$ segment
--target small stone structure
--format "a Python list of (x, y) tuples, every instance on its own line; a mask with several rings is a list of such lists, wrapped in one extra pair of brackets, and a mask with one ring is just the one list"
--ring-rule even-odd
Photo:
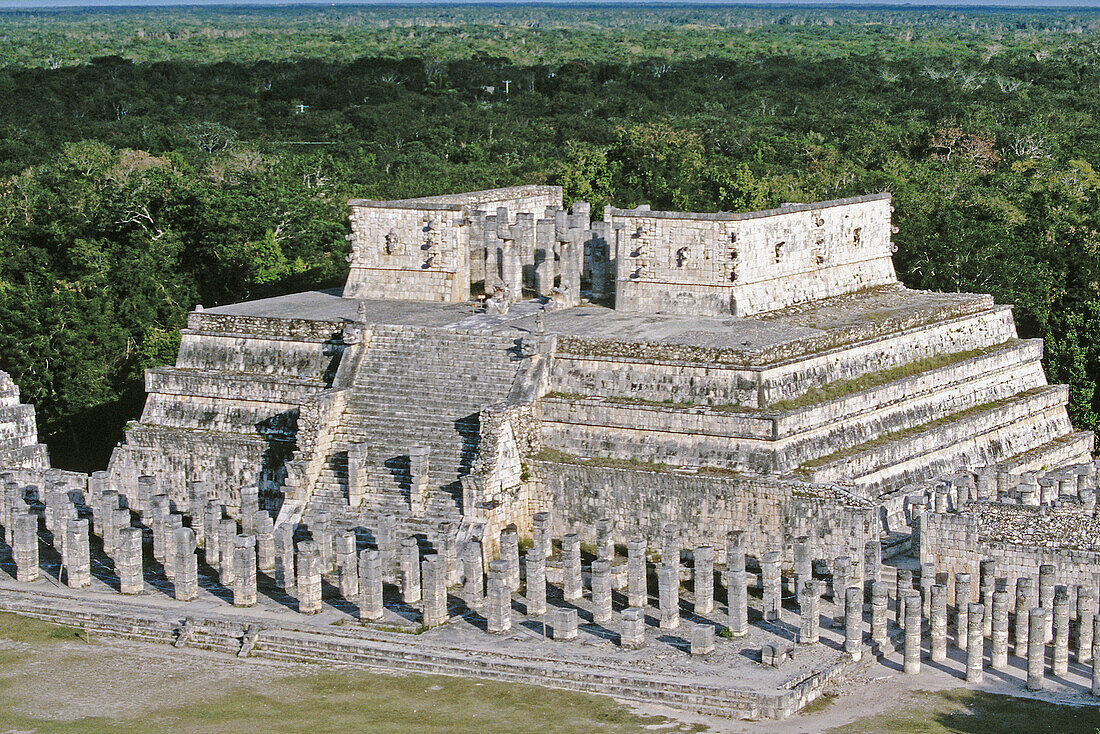
[(43, 470), (50, 465), (46, 446), (38, 442), (35, 411), (33, 406), (19, 403), (19, 389), (6, 372), (0, 371), (0, 466), (12, 470), (16, 469)]

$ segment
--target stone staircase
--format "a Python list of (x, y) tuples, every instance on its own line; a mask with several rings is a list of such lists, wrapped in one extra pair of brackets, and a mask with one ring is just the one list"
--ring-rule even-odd
[[(497, 336), (490, 333), (376, 325), (355, 374), (348, 405), (309, 500), (306, 515), (325, 511), (351, 525), (371, 529), (378, 528), (380, 516), (392, 513), (397, 519), (399, 535), (415, 535), (431, 546), (442, 524), (450, 521), (455, 528), (461, 520), (461, 478), (471, 472), (479, 440), (479, 410), (507, 399), (522, 363), (515, 336)], [(410, 506), (409, 449), (414, 446), (428, 447), (428, 488), (421, 511)], [(349, 506), (348, 448), (354, 444), (366, 446), (366, 459), (361, 471), (363, 498), (355, 507)]]

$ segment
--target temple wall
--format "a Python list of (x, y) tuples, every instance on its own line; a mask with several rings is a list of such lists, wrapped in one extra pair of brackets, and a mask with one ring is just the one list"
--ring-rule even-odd
[[(549, 207), (562, 207), (561, 187), (541, 186), (522, 186), (463, 194), (397, 201), (351, 200), (351, 232), (348, 239), (352, 242), (351, 268), (343, 293), (345, 297), (448, 302), (460, 302), (469, 299), (471, 278), (471, 216), (475, 210), (495, 215), (498, 208), (507, 208), (511, 215), (527, 213), (542, 217)], [(484, 260), (479, 263), (484, 278)]]
[(652, 543), (658, 542), (662, 528), (671, 523), (680, 529), (683, 548), (711, 545), (723, 554), (728, 531), (745, 530), (744, 543), (748, 554), (758, 556), (769, 550), (783, 550), (785, 562), (792, 562), (792, 540), (803, 535), (810, 536), (814, 559), (832, 559), (845, 554), (862, 559), (865, 541), (875, 538), (872, 506), (850, 498), (814, 495), (803, 485), (766, 478), (724, 477), (657, 472), (630, 468), (589, 466), (536, 461), (529, 462), (541, 487), (533, 493), (543, 495), (546, 506), (550, 509), (555, 537), (568, 532), (581, 532), (583, 542), (594, 542), (593, 530), (598, 519), (611, 518), (617, 544), (641, 534)]
[[(1048, 564), (1055, 567), (1057, 584), (1094, 586), (1100, 575), (1100, 551), (1060, 546), (1054, 542), (1047, 547), (1011, 542), (986, 540), (980, 537), (978, 519), (968, 514), (925, 512), (922, 518), (920, 536), (920, 562), (935, 563), (938, 573), (947, 574), (951, 597), (954, 595), (954, 576), (959, 573), (971, 573), (975, 593), (977, 589), (981, 560), (994, 559), (998, 562), (997, 575), (1008, 580), (1008, 590), (1014, 595), (1016, 578), (1031, 577), (1038, 580), (1039, 566)], [(1057, 523), (1057, 516), (1051, 516), (1050, 522)]]
[(702, 315), (748, 316), (802, 303), (896, 282), (892, 259), (890, 194), (880, 194), (833, 201), (792, 205), (763, 212), (703, 214), (608, 208), (604, 216), (617, 229), (617, 310)]

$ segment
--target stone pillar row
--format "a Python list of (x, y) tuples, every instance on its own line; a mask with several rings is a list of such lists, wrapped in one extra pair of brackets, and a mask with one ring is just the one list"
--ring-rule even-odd
[[(440, 553), (422, 557), (416, 538), (397, 539), (395, 526), (380, 528), (380, 548), (358, 551), (354, 530), (337, 531), (324, 514), (310, 522), (311, 539), (294, 544), (295, 526), (273, 528), (270, 516), (258, 510), (239, 523), (194, 483), (189, 487), (188, 504), (197, 509), (191, 526), (149, 478), (142, 479), (133, 498), (121, 495), (100, 482), (87, 495), (92, 521), (80, 517), (78, 502), (62, 487), (47, 488), (43, 522), (62, 558), (62, 580), (73, 589), (91, 584), (90, 536), (95, 529), (103, 535), (103, 549), (114, 562), (123, 595), (144, 592), (144, 534), (148, 528), (153, 559), (161, 562), (180, 602), (198, 597), (198, 540), (206, 563), (217, 569), (236, 606), (253, 606), (257, 601), (257, 571), (273, 571), (277, 583), (297, 600), (301, 614), (321, 612), (323, 576), (333, 576), (343, 597), (355, 603), (364, 622), (384, 619), (383, 585), (387, 580), (387, 561), (393, 563), (404, 603), (421, 608), (424, 627), (436, 627), (448, 620), (448, 588), (457, 577), (458, 555), (453, 545), (439, 544)], [(981, 562), (976, 590), (970, 574), (955, 573), (953, 590), (924, 563), (918, 584), (906, 568), (897, 573), (896, 626), (904, 632), (904, 672), (919, 673), (924, 618), (928, 621), (931, 661), (947, 660), (949, 609), (954, 611), (955, 645), (965, 658), (968, 682), (983, 680), (986, 638), (990, 641), (989, 668), (1007, 670), (1010, 634), (1016, 654), (1028, 658), (1027, 688), (1039, 691), (1044, 685), (1049, 644), (1051, 676), (1066, 676), (1071, 650), (1079, 663), (1093, 663), (1094, 693), (1100, 695), (1100, 618), (1095, 588), (1058, 585), (1054, 566), (1041, 565), (1036, 578), (1020, 577), (1010, 598), (1007, 580), (996, 576), (997, 563)], [(521, 564), (518, 533), (511, 527), (500, 533), (500, 558), (485, 565), (481, 542), (468, 542), (461, 557), (468, 606), (483, 609), (489, 632), (508, 633), (513, 627), (512, 596), (521, 590), (520, 570), (526, 567), (526, 615), (540, 618), (548, 613), (546, 561), (552, 550), (548, 516), (537, 514), (534, 543)], [(861, 573), (855, 573), (851, 557), (833, 560), (833, 626), (844, 629), (844, 649), (854, 661), (862, 656), (864, 581), (870, 581), (870, 638), (882, 654), (890, 651), (887, 624), (889, 587), (882, 581), (877, 548), (872, 543)], [(0, 489), (0, 518), (4, 540), (11, 545), (19, 582), (35, 581), (39, 575), (39, 517), (11, 481)], [(626, 589), (629, 605), (621, 614), (621, 643), (628, 648), (646, 644), (645, 610), (650, 604), (645, 540), (633, 538), (626, 546)], [(680, 628), (681, 548), (678, 533), (667, 528), (661, 538), (656, 607), (661, 630)], [(743, 636), (748, 630), (748, 582), (742, 532), (730, 532), (726, 547), (727, 625), (730, 636)], [(822, 599), (829, 588), (813, 576), (807, 542), (796, 542), (796, 577), (800, 614), (799, 643), (819, 642)], [(597, 524), (597, 557), (590, 567), (592, 620), (605, 625), (614, 619), (612, 576), (616, 554), (609, 522)], [(781, 553), (771, 550), (760, 557), (764, 621), (778, 620), (782, 610)], [(562, 537), (562, 597), (571, 602), (583, 598), (580, 536), (572, 532)], [(694, 549), (696, 612), (711, 613), (714, 608), (714, 550), (706, 546)], [(549, 620), (555, 640), (576, 639), (578, 622), (576, 606), (554, 610)], [(714, 626), (693, 624), (685, 635), (693, 654), (704, 655), (714, 650)], [(1015, 612), (1015, 629), (1010, 631), (1010, 611)]]
[[(1027, 661), (1026, 688), (1036, 691), (1044, 688), (1046, 674), (1063, 677), (1068, 673), (1071, 651), (1079, 663), (1092, 663), (1093, 694), (1100, 697), (1100, 614), (1097, 609), (1097, 591), (1090, 586), (1076, 587), (1076, 603), (1071, 604), (1070, 587), (1058, 584), (1054, 567), (1045, 565), (1039, 568), (1038, 581), (1028, 577), (1017, 578), (1013, 600), (1009, 595), (1007, 579), (995, 577), (996, 564), (981, 563), (977, 597), (969, 574), (956, 572), (954, 587), (955, 644), (966, 661), (966, 681), (980, 684), (984, 676), (986, 643), (989, 639), (989, 669), (1001, 671), (1008, 669), (1010, 631), (1015, 653)], [(908, 588), (905, 574), (899, 573), (899, 615), (904, 617), (904, 671), (912, 675), (920, 672), (922, 633), (922, 594)], [(947, 660), (949, 592), (945, 576), (940, 576), (944, 583), (933, 583), (928, 589), (929, 660), (939, 664)], [(884, 583), (872, 583), (871, 638), (878, 645), (886, 642), (887, 590)], [(1010, 629), (1010, 610), (1015, 614), (1014, 631)], [(1074, 627), (1076, 647), (1071, 650)], [(922, 569), (922, 577), (930, 574), (930, 569)]]

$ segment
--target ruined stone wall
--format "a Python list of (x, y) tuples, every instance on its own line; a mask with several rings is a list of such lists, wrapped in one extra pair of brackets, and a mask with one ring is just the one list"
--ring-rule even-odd
[(792, 562), (792, 540), (804, 534), (811, 539), (814, 559), (832, 559), (845, 554), (862, 559), (865, 542), (876, 538), (871, 504), (834, 491), (774, 479), (680, 474), (627, 468), (579, 465), (527, 460), (540, 487), (533, 492), (551, 512), (555, 535), (578, 531), (586, 542), (593, 542), (595, 522), (604, 517), (614, 521), (615, 542), (624, 543), (634, 535), (643, 535), (652, 543), (658, 542), (662, 528), (671, 523), (681, 529), (681, 542), (685, 548), (708, 545), (724, 551), (726, 534), (732, 530), (744, 530), (747, 553), (758, 556), (769, 550), (783, 550), (785, 562)]
[[(980, 561), (994, 558), (998, 563), (998, 576), (1007, 578), (1009, 591), (1015, 588), (1016, 579), (1026, 576), (1037, 579), (1039, 567), (1046, 564), (1055, 566), (1058, 584), (1093, 586), (1100, 575), (1100, 547), (1066, 547), (1060, 543), (1058, 530), (1061, 520), (1055, 515), (1047, 515), (1043, 521), (1049, 525), (1051, 532), (1043, 545), (984, 537), (978, 518), (973, 514), (927, 512), (923, 515), (920, 536), (920, 559), (922, 563), (934, 563), (938, 572), (949, 576), (949, 588), (953, 589), (955, 573), (968, 573), (972, 575), (976, 592)], [(1039, 508), (1018, 508), (1022, 512), (1041, 513)]]
[(561, 187), (524, 186), (462, 194), (396, 201), (351, 200), (351, 267), (343, 295), (347, 297), (452, 302), (464, 301), (470, 297), (471, 269), (471, 217), (476, 210), (495, 214), (498, 208), (507, 208), (510, 213), (531, 213), (541, 217), (548, 207), (561, 207)]
[(138, 476), (154, 475), (174, 499), (184, 499), (187, 481), (204, 479), (211, 493), (230, 506), (236, 506), (240, 487), (260, 483), (264, 506), (275, 510), (281, 499), (281, 483), (285, 473), (284, 464), (295, 448), (299, 410), (304, 402), (330, 385), (344, 348), (341, 323), (331, 322), (235, 316), (198, 312), (190, 314), (175, 366), (150, 369), (146, 375), (147, 398), (141, 419), (127, 429), (125, 443), (116, 449), (110, 463), (111, 478), (122, 491), (136, 486)]
[(11, 468), (44, 469), (48, 464), (48, 457), (45, 445), (38, 442), (35, 410), (33, 406), (19, 403), (19, 390), (7, 373), (0, 371), (0, 466)]
[(744, 316), (775, 310), (792, 305), (895, 282), (889, 193), (831, 201), (793, 205), (763, 212), (710, 214), (607, 209), (604, 216), (617, 231), (616, 309), (625, 311)]

